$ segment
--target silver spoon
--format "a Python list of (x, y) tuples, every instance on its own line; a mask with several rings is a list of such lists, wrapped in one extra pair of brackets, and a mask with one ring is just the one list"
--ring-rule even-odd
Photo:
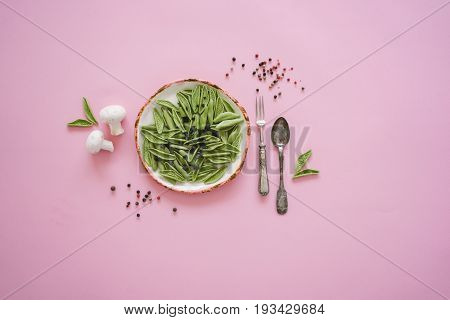
[(284, 156), (283, 153), (285, 145), (289, 142), (290, 136), (290, 130), (287, 121), (283, 117), (279, 117), (275, 122), (272, 128), (271, 134), (271, 138), (274, 145), (278, 148), (280, 167), (280, 182), (279, 187), (277, 192), (276, 205), (278, 214), (284, 214), (287, 212), (288, 206), (287, 194), (285, 188), (284, 188), (283, 171)]

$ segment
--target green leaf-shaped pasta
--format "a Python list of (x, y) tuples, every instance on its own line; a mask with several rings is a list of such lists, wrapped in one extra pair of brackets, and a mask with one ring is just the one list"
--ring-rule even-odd
[(216, 125), (215, 129), (219, 131), (222, 130), (226, 130), (231, 128), (237, 124), (238, 124), (244, 121), (243, 120), (242, 118), (236, 118), (238, 119), (226, 120), (221, 122)]
[(164, 121), (161, 114), (159, 112), (157, 108), (154, 108), (153, 111), (154, 122), (157, 130), (158, 134), (160, 134), (163, 132), (164, 128)]
[(215, 123), (219, 123), (226, 120), (231, 120), (240, 118), (240, 115), (236, 114), (237, 113), (230, 112), (226, 111), (228, 112), (224, 112), (215, 117), (213, 121)]
[(204, 181), (207, 184), (211, 184), (216, 182), (223, 177), (223, 176), (226, 171), (226, 167), (223, 167), (210, 174)]
[(182, 110), (183, 110), (184, 115), (182, 115), (183, 117), (186, 116), (190, 119), (192, 119), (192, 112), (190, 103), (187, 97), (184, 95), (180, 93), (177, 93), (176, 95), (177, 97)]

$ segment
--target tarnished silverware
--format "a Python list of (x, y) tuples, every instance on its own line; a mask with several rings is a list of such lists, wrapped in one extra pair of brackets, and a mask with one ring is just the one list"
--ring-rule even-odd
[(266, 159), (266, 146), (264, 140), (264, 128), (265, 124), (264, 113), (264, 101), (262, 96), (256, 99), (256, 123), (259, 128), (260, 133), (259, 152), (259, 174), (258, 191), (262, 196), (266, 196), (269, 192), (269, 188), (267, 172)]

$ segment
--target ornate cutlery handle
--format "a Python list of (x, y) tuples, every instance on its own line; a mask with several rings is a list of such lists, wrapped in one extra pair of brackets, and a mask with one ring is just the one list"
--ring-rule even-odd
[(259, 148), (259, 179), (258, 188), (259, 192), (262, 196), (266, 196), (269, 192), (268, 178), (267, 174), (266, 161), (266, 149), (265, 145), (260, 145)]
[(286, 191), (284, 187), (284, 179), (283, 174), (284, 160), (283, 149), (284, 148), (280, 147), (278, 149), (279, 153), (280, 171), (280, 181), (279, 188), (277, 192), (277, 196), (276, 201), (277, 212), (280, 214), (284, 214), (287, 212), (288, 206), (288, 202), (287, 195)]

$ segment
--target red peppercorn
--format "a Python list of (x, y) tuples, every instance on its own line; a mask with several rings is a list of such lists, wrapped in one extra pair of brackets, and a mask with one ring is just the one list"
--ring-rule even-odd
[(297, 85), (297, 81), (294, 81), (294, 85)]
[(290, 68), (291, 72), (294, 68), (292, 67)]
[(157, 200), (160, 200), (160, 196), (157, 196)]

